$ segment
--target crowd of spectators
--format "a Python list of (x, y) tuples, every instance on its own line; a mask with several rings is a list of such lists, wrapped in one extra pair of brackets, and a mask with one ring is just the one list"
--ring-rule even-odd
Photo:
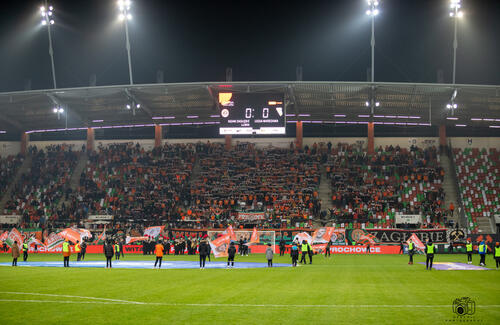
[(32, 162), (31, 167), (27, 172), (22, 174), (14, 186), (12, 193), (4, 208), (4, 213), (21, 215), (23, 223), (42, 223), (59, 219), (57, 214), (58, 204), (65, 194), (66, 189), (66, 185), (70, 178), (77, 161), (79, 153), (72, 150), (72, 146), (62, 145), (51, 145), (39, 150), (35, 147), (30, 147), (29, 151), (32, 156)]
[(22, 164), (24, 160), (23, 156), (20, 154), (16, 155), (10, 155), (4, 158), (0, 157), (0, 197), (2, 197), (9, 185), (12, 181), (18, 169)]
[(423, 221), (425, 226), (445, 222), (441, 207), (444, 202), (444, 192), (441, 186), (444, 176), (444, 172), (439, 163), (439, 155), (435, 146), (424, 149), (413, 146), (409, 149), (391, 146), (377, 148), (374, 155), (369, 155), (355, 145), (339, 144), (331, 150), (325, 165), (327, 177), (330, 181), (332, 193), (332, 207), (330, 213), (337, 224), (348, 224), (352, 227), (353, 223), (357, 225), (390, 227), (394, 226), (394, 218), (396, 213), (407, 214), (420, 214), (426, 216)]

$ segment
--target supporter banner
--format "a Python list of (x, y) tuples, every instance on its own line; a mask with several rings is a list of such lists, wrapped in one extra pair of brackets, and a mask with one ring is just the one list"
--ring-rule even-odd
[(264, 220), (266, 219), (265, 214), (264, 212), (238, 212), (237, 220), (248, 221), (253, 221)]
[(12, 224), (17, 225), (21, 220), (21, 216), (19, 215), (0, 215), (0, 224)]
[(3, 234), (0, 235), (0, 241), (4, 242), (8, 237), (9, 232), (8, 231), (4, 231)]
[(57, 247), (61, 247), (63, 242), (64, 242), (64, 238), (55, 233), (51, 233), (47, 238), (45, 242), (45, 245), (49, 250)]
[(67, 228), (57, 234), (65, 239), (67, 239), (73, 243), (76, 243), (76, 241), (83, 242), (81, 241), (85, 238), (91, 238), (91, 234), (89, 230), (83, 229), (81, 229)]
[(306, 232), (300, 232), (302, 233), (298, 233), (294, 238), (293, 241), (297, 240), (300, 245), (303, 241), (304, 240), (310, 244), (312, 244), (312, 239), (311, 235)]
[(228, 256), (228, 252), (227, 254), (228, 249), (231, 239), (229, 234), (225, 234), (212, 241), (209, 241), (210, 247), (211, 245), (212, 252), (216, 258), (220, 257), (224, 257)]
[(395, 217), (395, 223), (398, 224), (405, 224), (403, 223), (412, 224), (417, 224), (421, 223), (422, 218), (421, 215), (416, 215), (400, 214), (396, 214)]
[(447, 233), (447, 229), (437, 229), (415, 230), (389, 229), (367, 229), (366, 231), (372, 235), (381, 243), (395, 243), (406, 242), (410, 238), (413, 233), (423, 242), (430, 240), (435, 243), (444, 243), (448, 242)]
[(330, 240), (335, 229), (334, 227), (322, 227), (324, 228), (319, 228), (315, 230), (312, 236), (312, 242), (315, 243), (326, 243)]
[(113, 219), (113, 215), (89, 215), (88, 220), (93, 221), (112, 221)]
[[(331, 246), (329, 251), (333, 254), (367, 254), (367, 246)], [(370, 254), (399, 254), (399, 246), (390, 246), (378, 245), (376, 246), (370, 246)]]
[(100, 241), (105, 241), (106, 239), (106, 225), (105, 225), (102, 233), (95, 239), (93, 243), (96, 243)]
[(231, 225), (229, 225), (227, 229), (223, 232), (223, 234), (227, 234), (229, 235), (231, 240), (236, 241), (237, 239), (233, 229)]
[(35, 245), (39, 246), (36, 248), (46, 246), (36, 238), (35, 237), (31, 237), (27, 240), (27, 244), (30, 246)]
[(256, 228), (254, 227), (251, 237), (249, 242), (244, 245), (254, 245), (260, 242), (260, 237)]
[(484, 241), (486, 245), (490, 248), (490, 252), (491, 250), (492, 252), (496, 242), (500, 242), (500, 234), (472, 234), (467, 236), (466, 240), (470, 240), (473, 245), (473, 249), (477, 251), (478, 246), (481, 241)]
[(413, 233), (409, 239), (405, 242), (409, 245), (410, 241), (412, 241), (415, 246), (416, 249), (417, 247), (417, 251), (423, 251), (425, 250), (425, 246), (419, 238)]
[(12, 247), (13, 246), (15, 241), (17, 241), (17, 244), (19, 248), (21, 248), (23, 243), (23, 237), (19, 231), (15, 228), (13, 228), (8, 235), (6, 240), (5, 241), (6, 244), (10, 247)]
[(374, 245), (380, 243), (380, 240), (379, 240), (372, 234), (363, 229), (355, 229), (349, 231), (349, 236), (350, 240), (349, 243), (350, 243), (354, 242), (358, 244), (368, 245)]
[(339, 245), (346, 245), (346, 230), (344, 229), (335, 229), (332, 233), (330, 241), (331, 241), (332, 245), (338, 246)]
[(126, 239), (126, 244), (128, 244), (138, 241), (144, 241), (148, 239), (148, 238), (144, 236), (142, 237), (133, 237), (127, 236)]
[(166, 226), (152, 226), (154, 227), (149, 227), (145, 229), (144, 234), (144, 236), (147, 236), (155, 238), (158, 237), (165, 227)]

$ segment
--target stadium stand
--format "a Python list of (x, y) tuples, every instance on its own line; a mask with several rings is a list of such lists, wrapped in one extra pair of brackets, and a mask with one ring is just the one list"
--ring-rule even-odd
[(10, 183), (13, 179), (18, 169), (21, 165), (24, 159), (22, 155), (18, 154), (19, 155), (10, 155), (4, 158), (0, 158), (0, 197), (2, 197), (6, 191)]
[(72, 147), (66, 145), (48, 146), (45, 150), (39, 150), (35, 147), (30, 148), (30, 153), (32, 156), (32, 164), (30, 170), (26, 173), (21, 175), (19, 181), (14, 185), (14, 190), (6, 204), (4, 210), (4, 214), (17, 214), (23, 216), (23, 222), (28, 223), (35, 223), (47, 221), (57, 220), (59, 218), (68, 219), (64, 212), (58, 206), (59, 201), (66, 193), (65, 185), (69, 179), (78, 157), (79, 152), (72, 151)]
[(500, 203), (500, 177), (499, 170), (500, 152), (494, 148), (488, 149), (469, 148), (463, 149), (457, 148), (453, 150), (461, 197), (467, 219), (474, 233), (479, 232), (481, 222), (486, 231), (491, 231), (489, 220), (498, 210)]
[(444, 194), (441, 184), (445, 173), (439, 164), (439, 156), (435, 147), (423, 149), (414, 146), (409, 149), (389, 146), (384, 149), (378, 148), (372, 157), (356, 146), (344, 144), (340, 144), (332, 149), (325, 167), (331, 183), (333, 207), (331, 211), (336, 223), (343, 224), (348, 228), (373, 227), (394, 227), (394, 218), (396, 213), (409, 214), (421, 214), (425, 216), (423, 227), (434, 227), (442, 225), (447, 222), (445, 213), (442, 206)]

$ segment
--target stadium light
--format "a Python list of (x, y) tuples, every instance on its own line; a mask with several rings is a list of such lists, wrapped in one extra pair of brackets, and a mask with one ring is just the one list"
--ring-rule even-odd
[(55, 71), (54, 56), (52, 44), (51, 29), (51, 25), (55, 24), (54, 16), (53, 11), (54, 13), (54, 8), (52, 5), (48, 6), (47, 0), (45, 0), (44, 5), (40, 7), (40, 13), (42, 17), (41, 22), (42, 26), (47, 26), (48, 37), (49, 41), (49, 53), (51, 61), (53, 84), (54, 89), (58, 88), (57, 87)]
[(367, 3), (370, 9), (366, 10), (366, 14), (371, 17), (371, 81), (373, 84), (374, 80), (374, 63), (375, 57), (374, 53), (375, 45), (375, 16), (377, 16), (380, 12), (378, 8), (379, 4), (379, 0), (367, 0)]
[(454, 31), (453, 54), (453, 64), (452, 83), (455, 84), (456, 80), (456, 53), (458, 45), (457, 34), (457, 30), (458, 18), (462, 18), (464, 14), (462, 10), (461, 9), (461, 0), (450, 0), (450, 11), (449, 13), (450, 17), (454, 19)]
[(131, 62), (130, 45), (128, 27), (128, 21), (132, 20), (132, 15), (130, 11), (131, 9), (131, 1), (129, 0), (119, 0), (117, 3), (119, 11), (118, 19), (124, 22), (126, 38), (126, 47), (128, 59), (129, 78), (131, 86), (133, 83), (133, 79)]
[(54, 107), (53, 109), (53, 113), (56, 114), (57, 114), (58, 121), (60, 119), (60, 115), (64, 113), (64, 109), (61, 107)]

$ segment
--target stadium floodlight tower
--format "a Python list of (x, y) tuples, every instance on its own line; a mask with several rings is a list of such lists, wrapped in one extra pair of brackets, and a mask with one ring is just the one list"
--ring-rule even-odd
[(366, 101), (366, 106), (371, 108), (371, 114), (374, 115), (374, 108), (379, 106), (381, 104), (375, 100), (375, 96), (374, 94), (375, 90), (374, 79), (375, 74), (374, 73), (375, 51), (375, 17), (380, 13), (378, 8), (379, 4), (379, 0), (367, 0), (369, 7), (367, 11), (366, 9), (366, 14), (371, 17), (371, 84), (372, 82), (371, 91), (372, 89), (370, 102)]
[(131, 1), (129, 0), (120, 0), (116, 3), (118, 4), (119, 12), (119, 17), (118, 15), (119, 20), (124, 22), (126, 38), (126, 47), (128, 58), (129, 79), (131, 86), (133, 83), (133, 79), (131, 62), (130, 45), (128, 27), (128, 23), (132, 18), (132, 16), (130, 12), (131, 5)]
[(49, 53), (51, 60), (53, 83), (54, 89), (58, 88), (57, 87), (55, 71), (54, 56), (52, 44), (51, 30), (51, 26), (55, 23), (53, 15), (54, 10), (53, 6), (47, 4), (47, 0), (45, 0), (44, 5), (40, 7), (40, 12), (42, 17), (41, 24), (47, 27), (48, 36), (49, 42)]
[(379, 13), (379, 9), (378, 8), (379, 4), (379, 0), (367, 0), (367, 2), (370, 7), (366, 12), (367, 16), (371, 16), (371, 81), (373, 84), (374, 80), (374, 66), (375, 56), (374, 52), (375, 48), (375, 15), (376, 17)]
[(456, 53), (458, 45), (457, 34), (457, 29), (458, 19), (463, 17), (463, 12), (461, 9), (461, 0), (450, 0), (450, 12), (449, 14), (452, 19), (453, 17), (454, 23), (454, 30), (453, 53), (453, 64), (452, 83), (455, 84), (456, 82)]

